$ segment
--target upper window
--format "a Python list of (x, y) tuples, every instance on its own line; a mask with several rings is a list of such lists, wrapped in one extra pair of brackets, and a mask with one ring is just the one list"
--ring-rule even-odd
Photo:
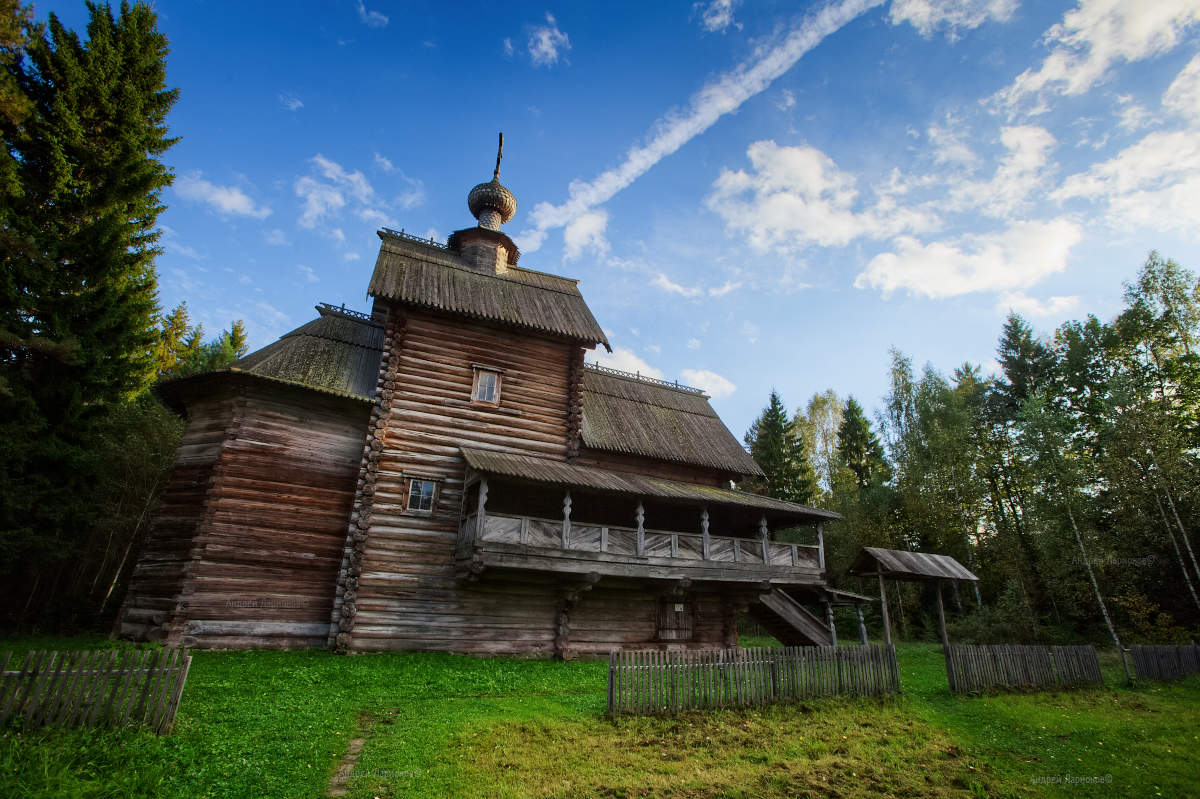
[(472, 394), (472, 401), (494, 405), (498, 405), (500, 400), (502, 377), (502, 370), (479, 366), (475, 366), (474, 380)]
[(432, 513), (436, 502), (437, 481), (427, 479), (413, 478), (410, 483), (407, 509), (411, 512), (417, 512)]

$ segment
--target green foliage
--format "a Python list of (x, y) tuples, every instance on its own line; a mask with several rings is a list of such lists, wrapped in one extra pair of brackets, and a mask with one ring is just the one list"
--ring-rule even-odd
[(891, 471), (884, 455), (882, 446), (870, 425), (860, 404), (852, 396), (847, 399), (842, 420), (837, 432), (837, 451), (842, 463), (853, 475), (855, 483), (860, 490), (872, 484), (887, 482), (891, 477)]
[(165, 85), (166, 43), (148, 6), (123, 4), (116, 17), (107, 5), (90, 4), (86, 42), (51, 15), (45, 26), (30, 24), (10, 2), (1, 8), (0, 53), (6, 85), (13, 90), (0, 108), (0, 129), (5, 143), (0, 179), (11, 200), (0, 203), (0, 235), (7, 256), (0, 286), (0, 576), (6, 579), (1, 595), (6, 612), (39, 612), (51, 595), (65, 606), (84, 582), (78, 567), (89, 558), (93, 531), (104, 526), (105, 443), (129, 405), (145, 392), (155, 375), (157, 215), (162, 211), (160, 193), (173, 176), (159, 158), (173, 143), (164, 120), (177, 95)]
[(203, 339), (203, 327), (199, 325), (192, 326), (186, 303), (182, 303), (169, 314), (160, 317), (158, 346), (156, 351), (157, 373), (160, 379), (184, 377), (227, 367), (243, 356), (248, 348), (247, 337), (244, 324), (241, 320), (235, 320), (229, 329), (216, 338), (206, 343)]
[(816, 479), (802, 436), (789, 416), (778, 393), (772, 390), (767, 406), (743, 438), (749, 451), (765, 474), (764, 478), (750, 479), (744, 487), (752, 491), (780, 499), (801, 503), (810, 503), (816, 492)]

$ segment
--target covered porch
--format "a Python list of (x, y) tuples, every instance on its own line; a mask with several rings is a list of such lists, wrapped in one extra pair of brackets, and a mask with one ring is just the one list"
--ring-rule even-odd
[[(603, 578), (624, 578), (642, 581), (728, 584), (759, 592), (777, 587), (815, 586), (824, 584), (823, 523), (839, 517), (826, 511), (723, 488), (687, 483), (533, 457), (463, 449), (468, 467), (456, 556), (461, 578), (479, 580), (491, 571), (586, 576), (593, 582)], [(775, 540), (776, 530), (812, 527), (814, 543), (802, 544)]]

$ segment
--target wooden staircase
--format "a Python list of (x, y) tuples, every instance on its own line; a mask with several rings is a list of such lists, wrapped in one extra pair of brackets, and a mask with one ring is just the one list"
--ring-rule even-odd
[(749, 610), (750, 615), (782, 643), (789, 646), (819, 645), (824, 646), (832, 645), (832, 636), (828, 627), (816, 616), (807, 610), (781, 589), (774, 589), (769, 592), (760, 594)]

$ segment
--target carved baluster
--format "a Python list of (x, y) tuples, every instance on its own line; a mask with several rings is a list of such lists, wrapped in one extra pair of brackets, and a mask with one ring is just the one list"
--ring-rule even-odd
[(823, 533), (823, 525), (817, 523), (816, 527), (818, 543), (818, 566), (821, 571), (825, 571), (825, 559)]
[(475, 540), (479, 541), (483, 539), (486, 512), (485, 507), (488, 496), (488, 482), (486, 477), (481, 477), (479, 489), (476, 517)]
[(700, 519), (701, 523), (702, 543), (702, 557), (706, 560), (710, 559), (710, 542), (709, 519), (709, 513), (706, 506), (702, 508)]
[(563, 520), (561, 541), (561, 545), (564, 550), (569, 548), (571, 526), (570, 515), (571, 517), (572, 499), (571, 494), (568, 489), (565, 493), (563, 501)]
[(765, 514), (760, 517), (759, 528), (762, 550), (762, 560), (764, 564), (769, 563), (769, 530)]
[(637, 527), (636, 531), (637, 535), (636, 547), (636, 551), (639, 556), (644, 556), (645, 552), (645, 534), (644, 525), (645, 515), (643, 503), (639, 500), (637, 504), (635, 517)]

